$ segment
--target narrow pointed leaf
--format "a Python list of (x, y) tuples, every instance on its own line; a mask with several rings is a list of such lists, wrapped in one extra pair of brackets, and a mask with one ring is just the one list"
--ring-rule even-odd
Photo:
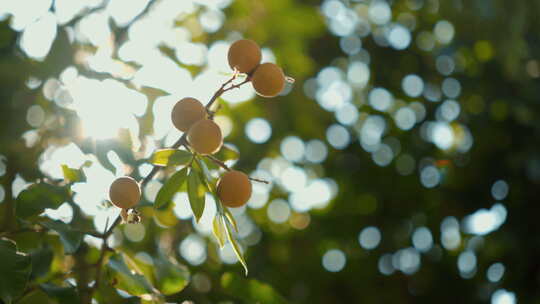
[(154, 153), (151, 159), (151, 163), (157, 166), (174, 166), (185, 165), (189, 163), (193, 156), (190, 152), (184, 150), (172, 149), (162, 149)]
[(187, 168), (184, 168), (172, 175), (162, 188), (158, 192), (154, 206), (156, 209), (166, 208), (172, 199), (174, 195), (178, 192), (184, 183), (187, 177), (187, 172), (188, 172)]
[(238, 227), (235, 219), (234, 218), (234, 217), (230, 211), (227, 207), (223, 207), (224, 212), (226, 217), (228, 221), (233, 227), (236, 233), (238, 233)]
[(223, 220), (222, 215), (218, 214), (215, 215), (213, 222), (213, 233), (217, 240), (220, 247), (221, 248), (223, 248), (225, 244), (226, 240), (226, 235), (225, 228)]
[(70, 226), (61, 221), (57, 220), (55, 221), (43, 222), (42, 225), (50, 229), (56, 231), (60, 235), (60, 239), (63, 245), (66, 254), (72, 254), (76, 252), (80, 245), (82, 241), (83, 237), (83, 233), (76, 231), (72, 230)]
[(198, 172), (192, 168), (189, 174), (188, 179), (188, 196), (193, 214), (194, 214), (197, 222), (201, 219), (205, 206), (205, 191), (204, 186), (201, 182)]
[(201, 173), (201, 177), (211, 193), (215, 192), (215, 186), (213, 182), (213, 178), (210, 173), (210, 171), (206, 164), (198, 158), (195, 158), (196, 162)]
[(246, 277), (248, 274), (248, 269), (247, 264), (245, 260), (239, 245), (236, 240), (233, 236), (230, 230), (228, 225), (227, 224), (225, 228), (227, 236), (227, 237), (238, 259), (244, 268)]

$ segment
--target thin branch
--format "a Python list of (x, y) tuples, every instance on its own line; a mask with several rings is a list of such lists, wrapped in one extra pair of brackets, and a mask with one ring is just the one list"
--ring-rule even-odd
[(150, 11), (153, 7), (158, 1), (152, 0), (150, 0), (147, 4), (145, 8), (126, 25), (122, 27), (120, 31), (114, 35), (119, 38), (116, 39), (117, 45), (119, 45), (127, 40), (127, 37), (128, 31), (131, 27), (131, 26), (142, 18), (147, 16)]
[[(2, 233), (0, 233), (0, 237), (5, 236), (9, 236), (21, 233), (32, 232), (38, 233), (48, 231), (49, 229), (38, 222), (37, 225), (39, 225), (39, 228), (33, 228), (29, 227), (11, 231), (7, 231)], [(93, 236), (98, 238), (102, 238), (103, 234), (96, 231), (88, 230), (71, 229), (73, 230), (73, 231)]]
[(210, 100), (205, 107), (209, 115), (210, 114), (211, 116), (211, 112), (210, 110), (215, 101), (226, 91), (225, 87), (229, 84), (236, 79), (236, 78), (238, 74), (235, 72), (231, 78), (221, 85), (221, 86), (214, 94), (211, 98)]
[(228, 167), (225, 163), (211, 155), (205, 155), (205, 157), (206, 157), (212, 161), (216, 164), (221, 167), (227, 171), (231, 171), (232, 169)]
[(90, 299), (92, 294), (97, 288), (98, 288), (101, 280), (101, 276), (102, 266), (108, 247), (107, 240), (108, 236), (106, 236), (107, 232), (113, 230), (108, 230), (109, 219), (108, 217), (105, 225), (103, 243), (101, 249), (100, 255), (97, 263), (96, 264), (96, 269), (95, 282), (91, 289), (90, 290)]
[(270, 184), (270, 182), (262, 179), (255, 178), (249, 177), (250, 180), (261, 183), (266, 184)]
[(225, 87), (230, 84), (238, 77), (238, 72), (237, 74), (236, 70), (232, 77), (219, 88), (219, 89), (213, 96), (209, 102), (205, 107), (210, 118), (212, 120), (214, 116), (217, 111), (212, 111), (211, 108), (215, 101), (224, 93), (233, 89), (238, 88), (251, 80), (249, 76), (246, 77), (245, 80), (237, 84), (232, 84), (230, 87), (226, 88)]
[[(232, 171), (232, 169), (226, 165), (223, 161), (220, 160), (211, 155), (207, 155), (205, 156), (216, 164), (221, 167), (227, 171)], [(262, 179), (252, 178), (253, 177), (248, 177), (249, 179), (253, 181), (262, 183), (266, 184), (270, 184), (270, 182)]]
[(98, 238), (102, 238), (104, 235), (105, 234), (101, 233), (94, 231), (85, 231), (79, 230), (81, 231), (77, 231), (83, 233), (83, 234), (87, 234)]
[(251, 79), (248, 77), (246, 77), (246, 78), (243, 82), (233, 85), (230, 87), (224, 90), (224, 92), (225, 92), (238, 88), (244, 84), (250, 81)]

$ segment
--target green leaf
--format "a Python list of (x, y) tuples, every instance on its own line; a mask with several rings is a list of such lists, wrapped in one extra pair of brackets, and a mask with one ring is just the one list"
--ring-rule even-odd
[(159, 258), (154, 259), (155, 266), (157, 287), (163, 294), (167, 295), (171, 295), (177, 293), (181, 291), (186, 287), (190, 280), (190, 273), (188, 269), (184, 266), (178, 263), (173, 259), (162, 254), (160, 254)]
[(187, 177), (187, 168), (184, 168), (172, 175), (169, 179), (165, 184), (158, 192), (154, 206), (156, 209), (166, 208), (172, 199), (175, 194), (179, 191), (185, 181)]
[(59, 304), (67, 304), (76, 303), (80, 301), (76, 288), (73, 286), (68, 286), (64, 287), (51, 284), (40, 284), (41, 289), (50, 297), (57, 300)]
[[(145, 297), (145, 298), (140, 300), (140, 304), (167, 304), (163, 298), (158, 297), (154, 296), (155, 297)], [(137, 303), (135, 302), (133, 302), (133, 304)], [(127, 303), (130, 304), (132, 303)]]
[[(230, 160), (235, 160), (239, 158), (239, 153), (236, 149), (231, 146), (227, 144), (223, 144), (220, 150), (215, 154), (213, 156), (223, 162)], [(202, 162), (209, 168), (216, 170), (223, 168), (212, 161), (212, 160), (206, 157), (204, 157), (203, 159), (202, 157)]]
[(198, 167), (201, 173), (200, 177), (208, 188), (211, 193), (215, 193), (215, 186), (213, 182), (213, 177), (211, 176), (209, 168), (207, 166), (204, 161), (200, 161), (202, 160), (196, 156), (195, 160)]
[(32, 265), (30, 256), (20, 252), (17, 252), (16, 244), (10, 240), (4, 238), (0, 240), (0, 266), (0, 297), (4, 303), (11, 304), (14, 299), (22, 295), (25, 289), (31, 273), (31, 267)]
[(188, 196), (190, 203), (192, 211), (196, 218), (197, 223), (202, 216), (205, 206), (205, 189), (204, 185), (201, 181), (199, 174), (193, 167), (190, 171), (188, 178)]
[(217, 158), (224, 162), (225, 161), (230, 160), (234, 160), (238, 159), (240, 155), (238, 150), (230, 145), (228, 144), (223, 144), (220, 150), (215, 156)]
[(218, 214), (217, 213), (213, 220), (213, 233), (217, 240), (219, 244), (220, 248), (223, 248), (225, 244), (226, 240), (226, 233), (225, 229), (226, 229), (222, 215)]
[(246, 277), (248, 274), (248, 269), (247, 264), (245, 260), (239, 245), (236, 240), (233, 236), (230, 230), (229, 225), (225, 225), (225, 230), (229, 241), (238, 259), (244, 268)]
[(222, 275), (221, 280), (221, 284), (226, 293), (234, 297), (238, 297), (248, 303), (283, 304), (289, 303), (286, 299), (278, 293), (269, 285), (254, 279), (245, 279), (236, 274), (228, 272)]
[(40, 304), (51, 303), (51, 299), (49, 297), (43, 290), (39, 289), (35, 289), (27, 292), (21, 297), (17, 299), (16, 303), (19, 304)]
[[(157, 224), (162, 227), (174, 227), (178, 222), (178, 218), (175, 214), (174, 211), (175, 205), (174, 203), (170, 203), (165, 205), (166, 206), (158, 209), (154, 209), (153, 216), (154, 219)], [(188, 203), (186, 202), (180, 202), (183, 203)]]
[(76, 252), (80, 245), (82, 241), (83, 237), (83, 233), (78, 231), (74, 231), (70, 226), (61, 221), (57, 220), (55, 221), (51, 221), (40, 223), (44, 226), (49, 229), (56, 231), (60, 235), (60, 239), (63, 245), (66, 254), (72, 254)]
[(125, 261), (125, 257), (119, 254), (113, 254), (109, 259), (108, 266), (111, 273), (112, 278), (112, 283), (113, 287), (123, 290), (128, 293), (132, 295), (139, 296), (153, 293), (153, 288), (145, 277), (138, 271), (133, 270), (128, 267)]
[(221, 167), (216, 164), (210, 159), (206, 157), (202, 157), (202, 162), (204, 162), (207, 167), (208, 168), (214, 170), (219, 170)]
[(56, 209), (63, 203), (69, 199), (66, 187), (60, 187), (45, 183), (38, 183), (30, 186), (19, 194), (16, 200), (16, 216), (23, 218), (27, 218), (42, 213), (47, 208)]
[(228, 221), (233, 227), (236, 233), (238, 233), (238, 227), (236, 221), (234, 217), (228, 208), (223, 206), (224, 213)]
[(64, 179), (71, 183), (82, 181), (86, 181), (86, 178), (81, 170), (70, 168), (67, 165), (63, 164), (61, 166), (63, 171)]
[(51, 265), (54, 255), (53, 251), (48, 247), (44, 247), (33, 250), (30, 254), (32, 265), (31, 279), (39, 278), (46, 275), (50, 270)]
[(151, 159), (151, 163), (157, 166), (174, 166), (185, 165), (189, 163), (193, 156), (190, 152), (184, 150), (172, 149), (163, 149), (155, 152)]

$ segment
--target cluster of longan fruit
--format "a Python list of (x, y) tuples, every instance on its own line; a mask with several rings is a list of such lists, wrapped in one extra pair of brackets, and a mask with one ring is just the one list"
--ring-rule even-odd
[[(171, 115), (172, 121), (174, 126), (181, 131), (187, 132), (187, 139), (189, 146), (197, 153), (201, 155), (209, 155), (218, 152), (223, 143), (223, 139), (221, 130), (217, 124), (209, 117), (206, 109), (201, 102), (194, 98), (188, 97), (177, 102), (173, 108)], [(240, 207), (247, 203), (251, 195), (252, 188), (251, 183), (247, 175), (239, 171), (231, 170), (222, 175), (217, 186), (217, 194), (223, 204), (229, 207)]]
[[(213, 154), (219, 151), (223, 143), (223, 136), (220, 128), (213, 120), (213, 116), (207, 108), (197, 99), (190, 97), (186, 97), (177, 102), (174, 106), (171, 113), (172, 123), (177, 129), (187, 134), (187, 147), (197, 154), (204, 156)], [(273, 63), (261, 63), (262, 54), (260, 48), (254, 41), (243, 39), (233, 43), (228, 52), (228, 61), (231, 68), (235, 71), (235, 75), (242, 73), (246, 74), (247, 80), (252, 82), (253, 87), (258, 95), (265, 97), (275, 97), (284, 89), (286, 78), (281, 68)], [(234, 170), (228, 170), (219, 178), (216, 193), (222, 204), (228, 207), (240, 207), (246, 204), (251, 196), (252, 190), (251, 181), (245, 173)], [(139, 202), (141, 194), (139, 183), (130, 177), (119, 177), (111, 184), (109, 196), (112, 203), (123, 210), (123, 214), (133, 207)]]
[(262, 54), (258, 44), (251, 40), (243, 39), (237, 41), (231, 45), (228, 54), (228, 60), (230, 67), (238, 71), (238, 72), (247, 74), (251, 81), (254, 88), (258, 95), (265, 97), (275, 97), (284, 90), (286, 78), (282, 70), (278, 65), (271, 63), (261, 63)]

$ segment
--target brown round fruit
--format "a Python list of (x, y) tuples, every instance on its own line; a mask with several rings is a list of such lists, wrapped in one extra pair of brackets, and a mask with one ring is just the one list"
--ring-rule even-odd
[(187, 138), (190, 145), (197, 153), (204, 155), (212, 154), (217, 152), (221, 147), (223, 140), (221, 131), (218, 125), (213, 121), (208, 119), (204, 119), (195, 123), (189, 130)]
[(243, 39), (238, 40), (231, 45), (228, 52), (228, 61), (231, 68), (234, 69), (236, 68), (239, 72), (244, 73), (249, 73), (255, 69), (259, 64), (262, 58), (261, 51), (257, 43), (251, 40)]
[(242, 172), (233, 170), (225, 173), (220, 179), (217, 186), (217, 192), (218, 196), (223, 204), (228, 207), (240, 207), (246, 204), (250, 198), (252, 193), (252, 186), (250, 181), (247, 175)]
[(171, 113), (171, 117), (173, 125), (179, 130), (184, 132), (188, 131), (191, 126), (198, 121), (205, 118), (206, 112), (204, 107), (201, 102), (194, 98), (186, 97), (177, 102), (173, 108)]
[(111, 184), (109, 191), (109, 196), (112, 203), (116, 206), (123, 209), (131, 208), (136, 205), (139, 201), (141, 196), (141, 192), (139, 184), (132, 178), (127, 176), (116, 178), (116, 180)]
[(285, 84), (285, 75), (280, 67), (272, 63), (266, 63), (259, 65), (253, 74), (251, 81), (255, 90), (258, 95), (265, 97), (274, 97), (278, 95), (284, 88)]

